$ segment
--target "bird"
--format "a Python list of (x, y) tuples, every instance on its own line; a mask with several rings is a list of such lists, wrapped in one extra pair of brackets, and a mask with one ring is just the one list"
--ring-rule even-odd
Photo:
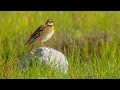
[(46, 25), (41, 25), (35, 30), (33, 34), (31, 34), (31, 35), (28, 39), (25, 44), (25, 46), (27, 46), (32, 43), (32, 42), (37, 41), (44, 47), (46, 47), (46, 45), (44, 45), (44, 41), (45, 42), (51, 38), (54, 32), (53, 20), (51, 19), (47, 19), (46, 23), (44, 24)]

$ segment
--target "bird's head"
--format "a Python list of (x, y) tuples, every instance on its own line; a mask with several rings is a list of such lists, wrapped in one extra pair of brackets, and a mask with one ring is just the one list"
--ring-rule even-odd
[(53, 21), (50, 19), (49, 18), (46, 22), (46, 25), (50, 25), (53, 26)]

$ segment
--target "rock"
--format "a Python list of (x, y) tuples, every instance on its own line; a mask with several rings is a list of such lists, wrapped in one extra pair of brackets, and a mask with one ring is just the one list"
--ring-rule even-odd
[(68, 62), (65, 56), (60, 52), (52, 48), (41, 47), (37, 48), (32, 51), (23, 57), (21, 61), (20, 59), (19, 66), (23, 68), (25, 67), (25, 62), (27, 61), (29, 65), (32, 65), (32, 58), (34, 58), (34, 61), (37, 61), (35, 62), (40, 63), (44, 65), (48, 65), (52, 67), (52, 68), (59, 69), (61, 72), (66, 73), (67, 73), (68, 67)]

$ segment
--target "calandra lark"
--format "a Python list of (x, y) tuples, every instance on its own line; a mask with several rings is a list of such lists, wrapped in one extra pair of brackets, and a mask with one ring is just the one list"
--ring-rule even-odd
[(48, 19), (45, 24), (46, 25), (42, 25), (38, 27), (35, 31), (29, 38), (25, 44), (26, 45), (28, 45), (35, 41), (39, 41), (42, 46), (44, 47), (45, 45), (43, 43), (50, 39), (54, 32), (53, 21), (50, 19)]

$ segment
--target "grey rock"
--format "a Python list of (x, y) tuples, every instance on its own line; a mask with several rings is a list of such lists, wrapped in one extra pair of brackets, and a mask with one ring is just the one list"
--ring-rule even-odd
[(32, 63), (32, 59), (38, 63), (40, 63), (44, 65), (48, 65), (52, 67), (52, 68), (59, 69), (61, 72), (66, 73), (67, 73), (68, 67), (68, 63), (67, 58), (64, 56), (65, 55), (60, 52), (52, 48), (47, 48), (49, 47), (45, 48), (47, 47), (40, 47), (38, 48), (37, 48), (32, 51), (26, 55), (20, 60), (19, 65), (20, 67), (24, 68), (25, 66), (25, 64), (26, 60), (28, 64), (31, 65)]

